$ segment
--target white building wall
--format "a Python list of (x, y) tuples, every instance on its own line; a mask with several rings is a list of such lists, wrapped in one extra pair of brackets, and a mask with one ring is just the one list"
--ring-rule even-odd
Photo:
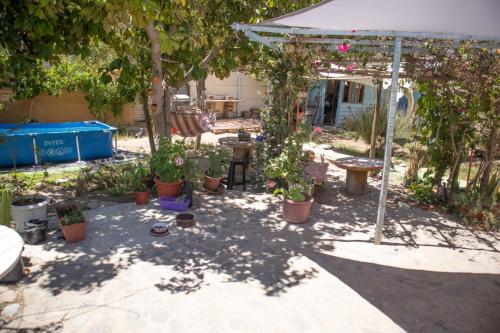
[[(335, 126), (340, 127), (344, 126), (346, 118), (354, 116), (355, 114), (364, 110), (368, 108), (374, 108), (376, 104), (376, 88), (365, 84), (364, 89), (363, 103), (345, 103), (341, 101), (337, 108)], [(343, 98), (343, 89), (341, 89), (341, 93), (340, 98)], [(343, 81), (342, 84), (343, 87)]]
[[(240, 84), (240, 95), (239, 99), (242, 100), (239, 104), (239, 111), (246, 111), (252, 108), (259, 108), (264, 107), (267, 89), (267, 84), (257, 80), (250, 75), (240, 72), (239, 76)], [(234, 99), (238, 99), (238, 72), (231, 72), (230, 77), (221, 80), (212, 75), (208, 76), (205, 83), (206, 89), (206, 95), (214, 95), (215, 99), (225, 96), (233, 97)], [(190, 95), (193, 100), (197, 97), (196, 90), (196, 82), (192, 81), (190, 84)]]

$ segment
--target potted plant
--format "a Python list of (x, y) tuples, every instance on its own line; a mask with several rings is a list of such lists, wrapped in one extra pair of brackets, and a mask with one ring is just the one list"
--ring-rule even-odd
[(85, 238), (86, 224), (85, 217), (82, 210), (78, 206), (74, 205), (66, 205), (62, 206), (56, 207), (56, 211), (59, 219), (59, 223), (64, 236), (67, 243), (74, 243), (82, 240)]
[(238, 141), (245, 141), (247, 142), (251, 140), (251, 134), (246, 132), (244, 127), (240, 127), (238, 130)]
[(307, 221), (313, 201), (312, 196), (308, 193), (309, 191), (304, 184), (292, 184), (294, 185), (289, 185), (289, 189), (283, 189), (285, 188), (277, 189), (274, 193), (276, 194), (281, 193), (283, 196), (283, 217), (287, 222), (292, 223), (303, 223)]
[(299, 123), (296, 131), (285, 140), (284, 148), (278, 156), (270, 160), (265, 170), (266, 174), (269, 178), (278, 180), (272, 183), (281, 184), (281, 188), (275, 189), (274, 194), (282, 194), (283, 198), (283, 217), (287, 222), (294, 223), (303, 223), (307, 221), (313, 201), (309, 185), (303, 178), (303, 162), (305, 158), (303, 147), (303, 143), (309, 136), (309, 129), (305, 124)]
[(149, 195), (150, 191), (147, 185), (150, 173), (149, 169), (145, 164), (138, 161), (133, 167), (131, 171), (131, 185), (133, 192), (134, 190), (136, 204), (139, 205), (147, 204), (149, 201)]
[(41, 180), (37, 177), (38, 173), (34, 172), (29, 178), (20, 177), (16, 172), (2, 177), (0, 180), (0, 187), (3, 189), (10, 189), (12, 196), (11, 216), (17, 232), (24, 233), (24, 224), (33, 219), (45, 219), (47, 216), (47, 208), (51, 200), (46, 196), (40, 194), (37, 189), (36, 191), (30, 190), (35, 187), (35, 181), (43, 184), (48, 174), (45, 170)]
[(188, 157), (184, 145), (180, 142), (171, 142), (163, 138), (161, 141), (159, 149), (151, 155), (151, 165), (152, 169), (155, 174), (155, 183), (159, 197), (177, 197), (181, 194), (182, 188), (182, 182), (185, 178), (189, 168)]
[(210, 155), (209, 160), (209, 166), (206, 172), (204, 186), (207, 190), (212, 192), (217, 190), (220, 184), (222, 178), (227, 174), (228, 168), (228, 162), (230, 158), (230, 155), (228, 151), (223, 149), (221, 149)]

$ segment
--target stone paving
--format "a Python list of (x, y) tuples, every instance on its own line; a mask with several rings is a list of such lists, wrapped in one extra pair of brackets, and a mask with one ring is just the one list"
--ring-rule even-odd
[(130, 203), (102, 207), (87, 211), (88, 227), (85, 241), (72, 245), (65, 244), (57, 231), (52, 232), (47, 243), (25, 247), (24, 255), (29, 259), (29, 274), (17, 285), (0, 286), (0, 304), (5, 295), (22, 306), (10, 309), (3, 331), (90, 332), (401, 332), (497, 332), (500, 322), (500, 240), (499, 234), (468, 230), (448, 216), (399, 205), (391, 195), (387, 210), (388, 218), (382, 245), (372, 245), (377, 197), (377, 182), (372, 180), (369, 194), (349, 196), (343, 190), (345, 175), (337, 170), (330, 174), (328, 183), (318, 191), (309, 222), (302, 225), (291, 225), (281, 220), (279, 199), (270, 195), (228, 191), (220, 196), (197, 196), (193, 211), (198, 221), (194, 228), (182, 229), (172, 225), (172, 235), (156, 239), (149, 235), (149, 229), (154, 221), (173, 221), (174, 213), (160, 210), (156, 200), (143, 207)]

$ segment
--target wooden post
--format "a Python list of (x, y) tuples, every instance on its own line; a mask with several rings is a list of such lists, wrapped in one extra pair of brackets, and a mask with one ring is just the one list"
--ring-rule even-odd
[(381, 102), (382, 86), (382, 80), (377, 80), (377, 101), (376, 106), (374, 112), (372, 124), (371, 138), (369, 158), (371, 159), (375, 158), (376, 154), (376, 145), (377, 135), (379, 123), (380, 114), (382, 101)]

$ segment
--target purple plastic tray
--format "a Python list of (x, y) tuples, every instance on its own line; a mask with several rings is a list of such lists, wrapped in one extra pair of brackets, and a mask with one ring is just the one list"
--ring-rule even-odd
[(161, 197), (160, 200), (160, 205), (162, 209), (166, 209), (176, 211), (185, 211), (189, 208), (190, 200), (186, 198), (179, 200), (177, 198), (169, 197)]

